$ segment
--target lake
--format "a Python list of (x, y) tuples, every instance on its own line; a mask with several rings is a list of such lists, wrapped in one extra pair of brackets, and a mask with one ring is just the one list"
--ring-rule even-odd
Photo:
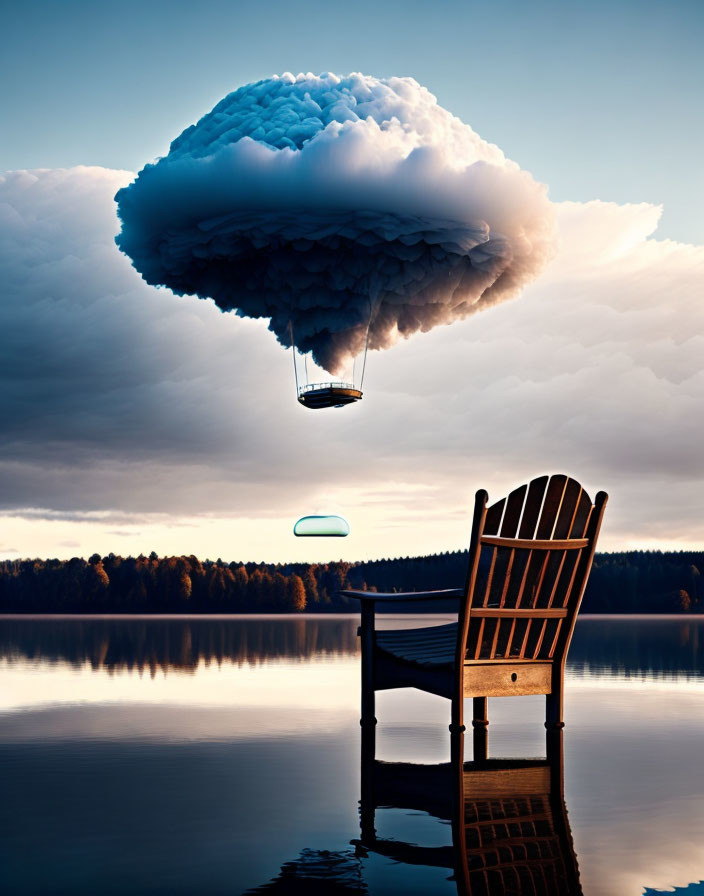
[[(454, 784), (433, 784), (436, 767), (450, 768), (449, 702), (411, 689), (377, 693), (376, 784), (384, 791), (372, 818), (373, 844), (360, 828), (359, 648), (356, 616), (301, 616), (296, 617), (4, 618), (0, 620), (0, 891), (4, 894), (188, 893), (457, 894), (449, 805)], [(582, 617), (578, 623), (568, 661), (563, 745), (566, 832), (556, 841), (559, 861), (575, 869), (584, 896), (639, 896), (659, 891), (704, 895), (704, 620), (699, 617)], [(543, 698), (489, 699), (489, 755), (533, 762), (546, 756)], [(473, 811), (496, 810), (506, 796), (490, 790), (497, 776), (479, 786)], [(384, 617), (383, 627), (443, 623), (450, 617)], [(465, 736), (464, 760), (472, 760), (472, 734)]]

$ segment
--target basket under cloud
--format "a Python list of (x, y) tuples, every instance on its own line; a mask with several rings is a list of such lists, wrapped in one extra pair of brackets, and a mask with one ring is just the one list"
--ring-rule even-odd
[(554, 253), (556, 221), (544, 187), (437, 103), (436, 98), (411, 78), (377, 79), (355, 73), (347, 77), (286, 74), (239, 88), (173, 142), (168, 155), (143, 169), (134, 182), (116, 194), (122, 229), (116, 241), (148, 283), (214, 300), (219, 307), (252, 318), (270, 318), (270, 328), (284, 346), (289, 346), (292, 332), (297, 346), (331, 372), (337, 372), (364, 347), (369, 322), (369, 348), (387, 349), (400, 338), (456, 320), (515, 295), (539, 274)]

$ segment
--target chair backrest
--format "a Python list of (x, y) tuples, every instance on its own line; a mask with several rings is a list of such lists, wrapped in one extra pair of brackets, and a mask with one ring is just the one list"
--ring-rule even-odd
[(466, 592), (461, 608), (457, 660), (525, 660), (563, 662), (591, 567), (601, 521), (608, 495), (598, 492), (594, 504), (578, 482), (564, 475), (541, 476), (513, 491), (507, 497), (487, 507), (488, 494), (481, 489), (476, 495)]

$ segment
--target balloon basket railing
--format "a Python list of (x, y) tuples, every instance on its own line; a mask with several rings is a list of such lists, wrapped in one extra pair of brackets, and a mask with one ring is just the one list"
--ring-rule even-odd
[(298, 387), (298, 402), (311, 409), (317, 409), (331, 407), (341, 407), (361, 400), (363, 393), (354, 384), (340, 381), (331, 381), (327, 382), (316, 383)]

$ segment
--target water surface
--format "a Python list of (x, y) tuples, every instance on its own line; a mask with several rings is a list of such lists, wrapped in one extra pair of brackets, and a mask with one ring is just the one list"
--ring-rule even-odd
[[(309, 874), (326, 893), (457, 893), (448, 868), (409, 864), (359, 848), (360, 764), (358, 618), (349, 616), (290, 618), (20, 618), (0, 620), (0, 893), (202, 893), (289, 892)], [(583, 893), (596, 896), (637, 896), (659, 890), (703, 893), (704, 861), (704, 620), (696, 618), (581, 618), (568, 660), (564, 746), (565, 801)], [(377, 694), (377, 758), (429, 764), (447, 762), (450, 751), (448, 702), (410, 689)], [(545, 755), (542, 698), (490, 699), (490, 756), (533, 757)], [(448, 819), (412, 809), (382, 808), (376, 812), (376, 829), (385, 840), (443, 849), (453, 842)], [(383, 626), (438, 624), (447, 618), (415, 619), (384, 617)]]

